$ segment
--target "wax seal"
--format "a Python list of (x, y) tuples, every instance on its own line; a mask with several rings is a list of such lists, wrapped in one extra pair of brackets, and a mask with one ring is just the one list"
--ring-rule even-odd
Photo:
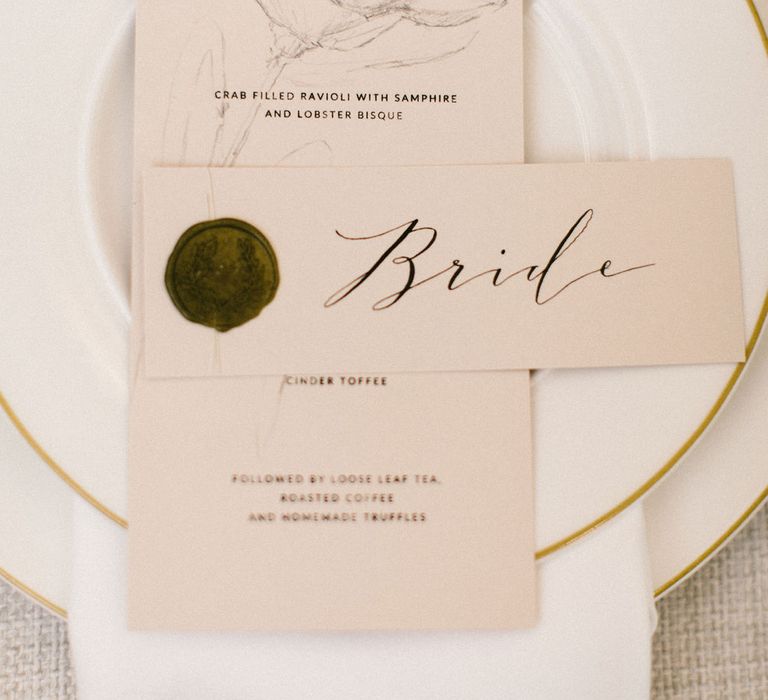
[(214, 328), (219, 331), (226, 332), (255, 318), (274, 299), (279, 283), (279, 274), (276, 255), (267, 237), (252, 225), (242, 220), (225, 218), (197, 223), (186, 230), (179, 238), (168, 260), (165, 273), (165, 286), (172, 301), (181, 314), (190, 321)]

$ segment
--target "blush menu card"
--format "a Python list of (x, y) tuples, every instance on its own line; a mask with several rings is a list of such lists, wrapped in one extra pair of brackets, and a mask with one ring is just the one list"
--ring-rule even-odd
[[(129, 451), (129, 522), (128, 625), (135, 629), (361, 630), (366, 629), (503, 629), (532, 625), (536, 618), (528, 372), (401, 373), (391, 366), (323, 360), (296, 370), (258, 363), (259, 348), (245, 350), (257, 363), (244, 372), (230, 364), (229, 342), (266, 315), (291, 280), (303, 285), (284, 264), (284, 249), (258, 228), (251, 212), (235, 212), (229, 183), (218, 182), (223, 173), (241, 173), (253, 184), (270, 183), (270, 199), (285, 211), (311, 216), (328, 176), (337, 197), (361, 175), (347, 166), (445, 166), (449, 164), (509, 163), (522, 161), (522, 8), (519, 0), (433, 2), (234, 0), (212, 4), (199, 0), (140, 1), (137, 11), (136, 102), (136, 201), (134, 223)], [(193, 200), (196, 221), (174, 254), (168, 248), (163, 216)], [(322, 330), (296, 306), (295, 335), (284, 337), (278, 355), (301, 346), (311, 355)], [(207, 369), (198, 372), (173, 328), (177, 318), (200, 331)], [(156, 265), (163, 267), (159, 287), (176, 315), (166, 329), (156, 325)], [(159, 201), (171, 192), (156, 166), (182, 166), (169, 208)], [(289, 193), (281, 184), (288, 171), (307, 178)], [(349, 337), (365, 356), (375, 339)]]

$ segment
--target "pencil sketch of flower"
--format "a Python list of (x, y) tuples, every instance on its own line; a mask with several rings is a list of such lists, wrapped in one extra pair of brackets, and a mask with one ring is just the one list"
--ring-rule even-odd
[[(435, 61), (462, 51), (470, 44), (476, 33), (471, 24), (485, 13), (504, 7), (508, 0), (254, 0), (269, 23), (272, 39), (267, 60), (267, 74), (260, 87), (263, 92), (271, 90), (287, 67), (314, 55), (338, 56), (333, 62), (346, 61), (348, 70), (377, 68), (390, 69)], [(187, 94), (195, 91), (194, 84), (201, 81), (213, 85), (218, 78), (220, 88), (225, 78), (219, 69), (223, 62), (224, 38), (212, 31), (209, 45), (203, 45), (202, 58), (198, 52), (185, 62), (193, 79), (180, 82)], [(220, 141), (227, 108), (224, 102), (218, 109), (219, 124), (209, 164), (234, 166), (247, 141), (263, 103), (255, 100), (228, 145), (222, 148)], [(189, 138), (190, 125), (189, 114), (176, 115), (175, 126), (185, 133), (184, 150)], [(415, 34), (410, 41), (395, 40), (385, 41), (383, 37), (394, 34), (406, 26)], [(185, 100), (172, 97), (172, 104), (178, 107)]]
[[(272, 87), (289, 61), (297, 59), (308, 52), (320, 49), (348, 52), (366, 46), (399, 23), (404, 21), (430, 28), (437, 29), (465, 25), (490, 9), (496, 9), (506, 4), (507, 0), (311, 0), (255, 0), (270, 21), (274, 37), (272, 52), (273, 74), (268, 90)], [(225, 159), (225, 165), (234, 165), (240, 152), (247, 141), (261, 104), (255, 104), (240, 129)], [(385, 67), (400, 67), (412, 64), (407, 48), (400, 46), (402, 54), (389, 57)], [(444, 46), (437, 44), (431, 57), (419, 57), (418, 62), (435, 59), (447, 54)], [(472, 36), (463, 35), (462, 42), (449, 53), (454, 53), (467, 45)]]
[[(200, 154), (204, 148), (207, 152), (204, 157), (200, 155), (190, 164), (200, 165), (212, 165), (216, 160), (216, 149), (222, 137), (227, 106), (223, 101), (211, 104), (209, 96), (213, 90), (221, 88), (226, 84), (225, 57), (225, 38), (219, 26), (214, 22), (197, 22), (192, 29), (179, 59), (176, 74), (172, 83), (167, 112), (163, 129), (162, 150), (162, 163), (174, 165), (188, 165), (187, 158), (193, 144), (195, 153)], [(210, 105), (211, 113), (193, 106)], [(212, 123), (214, 134), (211, 138)]]

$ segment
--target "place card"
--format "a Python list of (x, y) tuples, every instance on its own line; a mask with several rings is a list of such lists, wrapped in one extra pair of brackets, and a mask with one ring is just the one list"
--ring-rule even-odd
[[(366, 168), (154, 169), (145, 178), (146, 369), (149, 376), (168, 377), (263, 374), (422, 372), (687, 363), (737, 362), (743, 359), (744, 341), (734, 199), (730, 164), (720, 159), (592, 164)], [(207, 220), (208, 198), (215, 199), (218, 219)]]

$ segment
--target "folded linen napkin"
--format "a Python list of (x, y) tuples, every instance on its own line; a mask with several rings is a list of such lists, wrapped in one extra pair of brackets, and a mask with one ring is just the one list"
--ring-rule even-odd
[[(637, 505), (599, 530), (539, 563), (540, 621), (533, 630), (504, 632), (350, 633), (162, 633), (128, 632), (125, 621), (125, 569), (126, 533), (82, 501), (76, 504), (74, 518), (74, 559), (70, 617), (70, 638), (79, 699), (233, 699), (256, 698), (283, 699), (364, 698), (371, 699), (451, 698), (492, 700), (502, 698), (593, 700), (648, 699), (650, 690), (650, 643), (655, 621), (642, 511)], [(257, 581), (242, 584), (259, 586)]]

